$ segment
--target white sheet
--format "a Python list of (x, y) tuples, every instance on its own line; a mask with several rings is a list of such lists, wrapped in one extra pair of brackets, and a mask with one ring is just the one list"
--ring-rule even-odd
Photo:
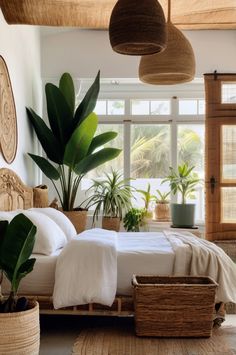
[[(118, 249), (117, 264), (118, 270), (117, 293), (122, 295), (128, 295), (132, 294), (131, 281), (133, 274), (142, 275), (168, 275), (172, 274), (175, 257), (174, 252), (169, 241), (166, 238), (163, 233), (159, 232), (151, 233), (142, 232), (138, 233), (118, 233)], [(183, 266), (183, 275), (186, 268), (186, 263)], [(188, 262), (190, 258), (190, 252), (189, 254), (189, 259), (185, 261)], [(187, 251), (185, 256), (188, 256)], [(189, 251), (191, 250), (187, 247)]]
[[(55, 273), (57, 258), (61, 251), (62, 250), (57, 250), (53, 255), (47, 256), (39, 254), (32, 254), (32, 257), (36, 258), (36, 262), (33, 271), (23, 278), (20, 284), (19, 290), (19, 294), (32, 295), (52, 295), (54, 287), (55, 279)], [(2, 285), (2, 293), (8, 293), (10, 288), (8, 281), (4, 278)]]
[(55, 282), (53, 296), (53, 304), (56, 309), (69, 306), (80, 305), (90, 303), (99, 303), (104, 305), (111, 306), (114, 300), (116, 294), (117, 284), (117, 233), (100, 229), (91, 229), (80, 234), (70, 242), (65, 247), (58, 258), (56, 267), (55, 278)]
[[(162, 275), (169, 275), (173, 273), (177, 275), (200, 274), (208, 275), (216, 279), (220, 284), (220, 288), (217, 294), (217, 299), (224, 302), (231, 301), (236, 302), (236, 267), (231, 260), (222, 250), (211, 243), (193, 236), (191, 241), (181, 234), (181, 237), (172, 236), (168, 235), (168, 239), (161, 233), (118, 233), (117, 244), (117, 293), (125, 295), (132, 294), (131, 279), (133, 274)], [(60, 251), (51, 256), (34, 255), (37, 260), (33, 272), (28, 275), (22, 281), (20, 288), (20, 293), (31, 294), (39, 294), (52, 295), (54, 286), (56, 262)], [(79, 273), (72, 261), (72, 259), (66, 262), (63, 266), (65, 274), (70, 267), (74, 272), (74, 285), (81, 287), (80, 280), (87, 280), (87, 272), (89, 267), (93, 278), (100, 277), (100, 266), (93, 266), (97, 256), (96, 246), (87, 243), (88, 239), (85, 234), (82, 241), (84, 255), (83, 259), (79, 258), (74, 248), (74, 244), (68, 244), (67, 249), (70, 246), (72, 254), (75, 254), (78, 261)], [(68, 273), (62, 277), (64, 293), (69, 292), (67, 281), (71, 280), (71, 275)], [(206, 244), (217, 251), (212, 251), (214, 255), (209, 256), (209, 251), (205, 248)], [(226, 269), (222, 274), (225, 260), (230, 269), (229, 274)], [(107, 277), (111, 274), (110, 266), (106, 265)], [(230, 290), (230, 298), (225, 294), (225, 290)], [(7, 290), (5, 280), (3, 286), (3, 291)], [(113, 276), (113, 286), (116, 285), (116, 278)], [(108, 239), (107, 234), (100, 246)], [(86, 299), (83, 299), (83, 303), (90, 302)], [(98, 285), (100, 292), (102, 292), (101, 285)], [(194, 242), (198, 244), (193, 248)], [(203, 244), (205, 249), (201, 252)], [(78, 304), (75, 299), (73, 304)], [(194, 252), (194, 256), (192, 259), (192, 252)], [(93, 298), (90, 298), (91, 303)], [(112, 266), (114, 269), (114, 262)], [(215, 276), (211, 273), (214, 272)]]

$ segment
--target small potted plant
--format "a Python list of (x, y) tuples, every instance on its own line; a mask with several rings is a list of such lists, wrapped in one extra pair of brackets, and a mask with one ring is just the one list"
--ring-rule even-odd
[(154, 211), (154, 219), (161, 222), (168, 221), (170, 221), (170, 212), (169, 199), (170, 191), (168, 192), (162, 192), (158, 189), (156, 190), (157, 194), (156, 201), (156, 205)]
[(36, 259), (30, 257), (32, 253), (35, 241), (36, 228), (30, 220), (22, 214), (18, 214), (10, 223), (7, 221), (0, 221), (0, 279), (4, 276), (9, 280), (11, 287), (9, 297), (7, 298), (0, 295), (0, 354), (32, 354), (37, 355), (39, 351), (40, 328), (39, 327), (39, 307), (37, 302), (29, 302), (25, 297), (17, 298), (17, 292), (21, 279), (33, 270)]
[(151, 194), (151, 186), (149, 182), (146, 190), (137, 189), (138, 192), (142, 194), (142, 198), (144, 202), (145, 205), (144, 206), (146, 213), (146, 218), (152, 218), (152, 216), (153, 212), (150, 209), (150, 203), (151, 201), (155, 201), (155, 196)]
[(197, 173), (193, 172), (194, 166), (189, 167), (187, 163), (178, 166), (177, 172), (171, 167), (169, 168), (170, 172), (168, 176), (162, 182), (169, 182), (170, 188), (174, 195), (180, 192), (181, 198), (181, 203), (171, 203), (171, 215), (173, 227), (190, 228), (194, 227), (195, 211), (195, 204), (191, 203), (187, 203), (187, 198), (194, 199), (194, 193), (196, 189), (196, 185), (199, 184), (200, 180)]
[(45, 88), (48, 118), (50, 129), (46, 124), (44, 120), (40, 117), (30, 108), (27, 109), (27, 114), (45, 153), (46, 157), (33, 154), (28, 154), (52, 183), (58, 195), (63, 212), (70, 218), (78, 233), (85, 229), (87, 211), (80, 211), (80, 208), (74, 208), (76, 197), (82, 178), (90, 171), (110, 160), (114, 159), (120, 154), (121, 150), (114, 148), (104, 148), (103, 146), (117, 136), (117, 132), (106, 132), (95, 136), (98, 124), (98, 119), (96, 115), (93, 111), (95, 107), (100, 87), (100, 74), (99, 72), (94, 82), (77, 108), (75, 104), (76, 99), (74, 84), (70, 73), (64, 73), (61, 78), (59, 83), (59, 87), (51, 83), (47, 83)]
[(145, 227), (146, 223), (145, 221), (146, 213), (146, 209), (144, 208), (131, 208), (126, 214), (123, 221), (124, 223), (124, 228), (125, 228), (127, 232), (140, 232), (140, 228), (143, 227)]
[(131, 207), (132, 189), (128, 184), (129, 179), (122, 179), (122, 175), (116, 171), (112, 170), (110, 174), (105, 173), (105, 179), (98, 181), (93, 179), (93, 184), (90, 188), (93, 192), (92, 196), (85, 200), (86, 206), (84, 207), (89, 208), (95, 206), (93, 217), (93, 226), (98, 217), (101, 213), (102, 217), (102, 228), (106, 229), (111, 230), (119, 231), (120, 227), (120, 223), (123, 217), (123, 214)]

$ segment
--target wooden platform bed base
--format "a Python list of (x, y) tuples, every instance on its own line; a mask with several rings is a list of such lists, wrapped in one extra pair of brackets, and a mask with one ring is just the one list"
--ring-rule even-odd
[(69, 315), (78, 315), (85, 316), (83, 315), (100, 316), (112, 316), (125, 317), (134, 316), (134, 311), (133, 296), (120, 296), (116, 297), (114, 302), (111, 307), (105, 306), (98, 304), (93, 303), (84, 305), (69, 307), (58, 309), (54, 309), (53, 306), (52, 296), (33, 296), (23, 295), (30, 300), (35, 300), (39, 302), (40, 310), (40, 314)]

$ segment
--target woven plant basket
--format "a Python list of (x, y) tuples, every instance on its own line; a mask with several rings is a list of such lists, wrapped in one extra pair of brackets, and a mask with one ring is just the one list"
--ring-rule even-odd
[(134, 276), (132, 282), (134, 290), (135, 322), (137, 336), (144, 336), (169, 337), (208, 337), (212, 334), (215, 300), (215, 292), (218, 285), (211, 279), (207, 277), (199, 277), (185, 276), (181, 277), (163, 276)]
[(154, 210), (154, 219), (161, 222), (170, 221), (170, 207), (168, 203), (157, 203)]
[(48, 187), (45, 185), (40, 185), (33, 188), (33, 206), (37, 208), (41, 208), (48, 207), (49, 203), (48, 202)]
[(82, 232), (86, 229), (87, 215), (87, 210), (82, 210), (84, 211), (62, 211), (70, 220), (71, 222), (74, 226), (78, 234)]
[(23, 312), (7, 313), (0, 313), (0, 355), (39, 355), (40, 336), (39, 315), (39, 306), (37, 302), (32, 302), (29, 310)]
[(117, 232), (119, 232), (120, 228), (120, 218), (114, 217), (103, 217), (102, 220), (102, 228), (105, 229), (109, 230), (113, 230)]

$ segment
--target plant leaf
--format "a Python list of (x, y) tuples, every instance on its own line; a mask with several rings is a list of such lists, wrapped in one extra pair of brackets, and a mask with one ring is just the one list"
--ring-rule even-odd
[(35, 258), (31, 258), (31, 259), (26, 260), (20, 267), (17, 272), (15, 278), (14, 284), (14, 288), (17, 290), (19, 286), (19, 284), (22, 278), (23, 278), (29, 273), (33, 270), (36, 260)]
[(94, 169), (100, 165), (104, 164), (106, 162), (115, 158), (120, 154), (122, 150), (121, 149), (111, 148), (104, 148), (99, 151), (86, 157), (79, 163), (75, 166), (74, 171), (78, 174), (85, 174), (91, 170)]
[[(7, 221), (0, 221), (0, 251), (1, 253), (1, 248), (5, 235), (9, 222)], [(0, 271), (2, 267), (1, 266), (1, 260), (0, 263)]]
[[(47, 126), (43, 120), (30, 108), (26, 108), (27, 114), (29, 119), (33, 126), (37, 136), (48, 158), (54, 162), (59, 164), (62, 163), (63, 156), (64, 152), (61, 146), (61, 145), (52, 132)], [(57, 149), (54, 148), (57, 147)]]
[(93, 138), (93, 139), (89, 148), (88, 154), (89, 152), (89, 154), (93, 152), (99, 147), (107, 143), (117, 137), (118, 133), (117, 132), (109, 131), (111, 132), (106, 132), (99, 135)]
[[(36, 228), (30, 220), (23, 214), (19, 214), (15, 217), (14, 217), (8, 226), (5, 237), (2, 243), (0, 253), (0, 263), (7, 277), (12, 284), (12, 289), (15, 293), (19, 285), (18, 272), (21, 267), (29, 258), (32, 253), (35, 241)], [(26, 268), (24, 272), (27, 272)]]
[(49, 179), (54, 180), (58, 180), (60, 177), (60, 175), (58, 171), (48, 160), (43, 157), (38, 156), (33, 154), (28, 153), (28, 154), (34, 161), (39, 167), (42, 171)]
[(90, 88), (87, 92), (84, 98), (78, 107), (75, 113), (74, 122), (74, 127), (75, 127), (83, 121), (94, 109), (96, 105), (97, 100), (100, 88), (100, 71), (98, 71), (98, 73), (94, 81), (94, 82)]
[(56, 86), (54, 84), (48, 83), (45, 87), (47, 106), (48, 117), (51, 129), (53, 133), (57, 138), (63, 146), (67, 143), (70, 137), (72, 130), (73, 114), (69, 105), (66, 99), (60, 89)]
[(75, 105), (75, 90), (73, 80), (70, 74), (68, 73), (64, 73), (61, 77), (59, 84), (59, 88), (64, 96), (71, 111), (72, 116), (74, 115)]
[(88, 151), (97, 128), (98, 121), (97, 117), (95, 113), (91, 113), (75, 130), (66, 146), (64, 157), (64, 163), (72, 168), (84, 158), (88, 152)]

